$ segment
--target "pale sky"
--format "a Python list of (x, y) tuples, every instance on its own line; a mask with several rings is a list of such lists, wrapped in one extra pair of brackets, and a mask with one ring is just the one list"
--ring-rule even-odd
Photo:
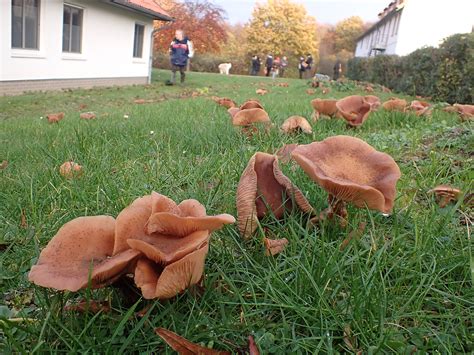
[[(377, 14), (383, 10), (390, 2), (390, 0), (293, 0), (293, 1), (304, 5), (310, 15), (314, 16), (319, 23), (335, 24), (339, 21), (351, 16), (360, 16), (365, 22), (375, 22), (377, 19)], [(211, 0), (215, 3), (224, 8), (227, 12), (229, 22), (233, 24), (238, 23), (246, 23), (250, 19), (252, 11), (257, 0)]]

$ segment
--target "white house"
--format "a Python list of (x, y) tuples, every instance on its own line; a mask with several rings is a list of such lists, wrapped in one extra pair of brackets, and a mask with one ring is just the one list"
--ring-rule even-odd
[(391, 2), (379, 15), (379, 21), (367, 30), (363, 35), (358, 38), (355, 57), (368, 57), (380, 54), (395, 55), (406, 55), (421, 47), (428, 46), (438, 46), (444, 38), (457, 33), (467, 33), (472, 31), (474, 23), (474, 0), (397, 0)]
[(151, 61), (153, 26), (153, 20), (171, 21), (170, 16), (153, 0), (0, 0), (0, 95), (20, 93), (26, 91), (101, 86), (140, 84), (147, 84), (151, 71)]

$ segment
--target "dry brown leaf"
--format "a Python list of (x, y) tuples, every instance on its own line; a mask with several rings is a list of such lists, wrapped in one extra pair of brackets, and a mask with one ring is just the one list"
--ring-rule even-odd
[(97, 302), (99, 301), (90, 300), (88, 301), (84, 300), (77, 303), (71, 304), (64, 306), (63, 310), (68, 311), (82, 313), (91, 313), (95, 314), (100, 312), (105, 313), (109, 313), (111, 310), (109, 303), (105, 301)]
[(0, 165), (0, 170), (3, 170), (7, 168), (8, 166), (8, 162), (7, 160), (3, 160), (1, 164)]
[(181, 355), (192, 355), (196, 354), (203, 355), (219, 355), (230, 354), (230, 352), (224, 351), (220, 351), (212, 349), (206, 348), (191, 342), (175, 333), (163, 328), (156, 328), (155, 333), (163, 339), (170, 347)]
[(274, 255), (278, 254), (283, 251), (288, 243), (288, 241), (286, 238), (278, 239), (271, 239), (264, 237), (263, 241), (264, 241), (265, 248), (265, 252), (266, 256)]
[(28, 225), (25, 212), (23, 208), (21, 211), (21, 220), (20, 224), (21, 228), (27, 228), (28, 226)]
[(252, 335), (248, 336), (248, 342), (249, 354), (252, 355), (260, 355), (260, 352)]

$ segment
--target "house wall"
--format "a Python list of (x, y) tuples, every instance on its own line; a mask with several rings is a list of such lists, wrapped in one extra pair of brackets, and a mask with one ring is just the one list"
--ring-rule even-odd
[(406, 0), (404, 8), (400, 11), (392, 16), (386, 23), (377, 30), (369, 33), (358, 41), (355, 53), (355, 57), (368, 57), (372, 47), (376, 44), (378, 39), (384, 46), (386, 55), (406, 55), (423, 46), (438, 46), (442, 41), (445, 38), (456, 33), (466, 33), (471, 32), (474, 21), (474, 17), (463, 15), (474, 13), (474, 1), (470, 0), (451, 0), (448, 2), (444, 1), (420, 0)]
[[(153, 27), (153, 22), (151, 18), (96, 1), (80, 0), (63, 1), (59, 0), (41, 0), (40, 29), (40, 47), (38, 51), (17, 49), (11, 49), (11, 1), (1, 0), (0, 5), (0, 80), (0, 94), (3, 87), (12, 87), (12, 81), (18, 82), (36, 80), (57, 80), (57, 83), (68, 82), (68, 88), (76, 78), (80, 82), (88, 82), (90, 87), (94, 78), (109, 83), (114, 82), (106, 79), (118, 78), (126, 79), (130, 82), (145, 83), (148, 76), (150, 49), (150, 38)], [(83, 8), (82, 54), (62, 53), (63, 3), (77, 6)], [(143, 52), (142, 58), (133, 58), (133, 50), (135, 23), (140, 23), (145, 25)]]

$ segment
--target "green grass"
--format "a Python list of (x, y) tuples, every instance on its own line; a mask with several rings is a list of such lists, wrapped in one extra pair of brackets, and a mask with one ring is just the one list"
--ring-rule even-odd
[[(201, 344), (235, 352), (246, 345), (247, 335), (253, 334), (263, 353), (330, 353), (362, 351), (366, 353), (454, 353), (474, 351), (474, 242), (469, 237), (465, 218), (473, 219), (472, 209), (460, 203), (440, 209), (426, 192), (438, 184), (449, 183), (467, 192), (472, 190), (474, 140), (472, 123), (462, 123), (456, 116), (435, 109), (432, 118), (419, 118), (410, 114), (374, 112), (361, 129), (348, 129), (342, 120), (321, 120), (313, 125), (314, 135), (285, 136), (276, 129), (289, 115), (312, 115), (306, 81), (288, 80), (290, 88), (274, 87), (270, 79), (190, 73), (185, 87), (165, 87), (168, 72), (158, 70), (151, 86), (40, 93), (0, 98), (0, 160), (9, 160), (8, 168), (0, 172), (0, 348), (4, 352), (172, 353), (154, 333), (154, 327), (164, 327)], [(288, 142), (308, 143), (338, 134), (354, 135), (394, 157), (402, 171), (394, 213), (388, 218), (374, 211), (350, 208), (350, 225), (346, 230), (327, 222), (317, 229), (307, 229), (307, 217), (296, 212), (279, 221), (268, 217), (263, 223), (270, 237), (286, 237), (291, 242), (285, 252), (275, 257), (264, 257), (261, 231), (251, 241), (244, 242), (233, 225), (213, 234), (206, 266), (203, 295), (187, 292), (167, 302), (131, 301), (113, 288), (71, 294), (34, 287), (27, 279), (27, 273), (48, 241), (64, 223), (78, 216), (104, 214), (115, 216), (131, 201), (154, 190), (179, 201), (193, 197), (205, 204), (209, 214), (228, 213), (236, 215), (235, 193), (239, 178), (250, 157), (257, 151), (271, 152)], [(227, 112), (207, 97), (213, 95), (227, 96), (239, 102), (254, 97), (260, 82), (271, 92), (260, 98), (275, 125), (271, 132), (248, 139), (231, 126)], [(300, 170), (287, 165), (283, 170), (319, 210), (326, 206), (326, 194)], [(113, 312), (94, 315), (68, 313), (62, 310), (65, 301), (84, 298), (110, 301)], [(84, 166), (84, 177), (65, 181), (58, 173), (59, 166), (69, 158)], [(340, 242), (363, 220), (368, 225), (360, 239), (352, 241), (344, 251), (339, 250)], [(66, 118), (57, 125), (50, 125), (40, 116), (64, 110)], [(359, 91), (348, 84), (326, 96), (339, 98)], [(81, 111), (95, 111), (99, 118), (89, 122), (79, 120), (80, 104), (88, 105)], [(157, 103), (138, 105), (133, 103), (134, 98), (157, 99)], [(143, 319), (134, 314), (148, 304), (153, 306)], [(377, 92), (383, 100), (394, 95)], [(28, 226), (21, 225), (22, 210)], [(189, 97), (194, 90), (205, 95)]]

